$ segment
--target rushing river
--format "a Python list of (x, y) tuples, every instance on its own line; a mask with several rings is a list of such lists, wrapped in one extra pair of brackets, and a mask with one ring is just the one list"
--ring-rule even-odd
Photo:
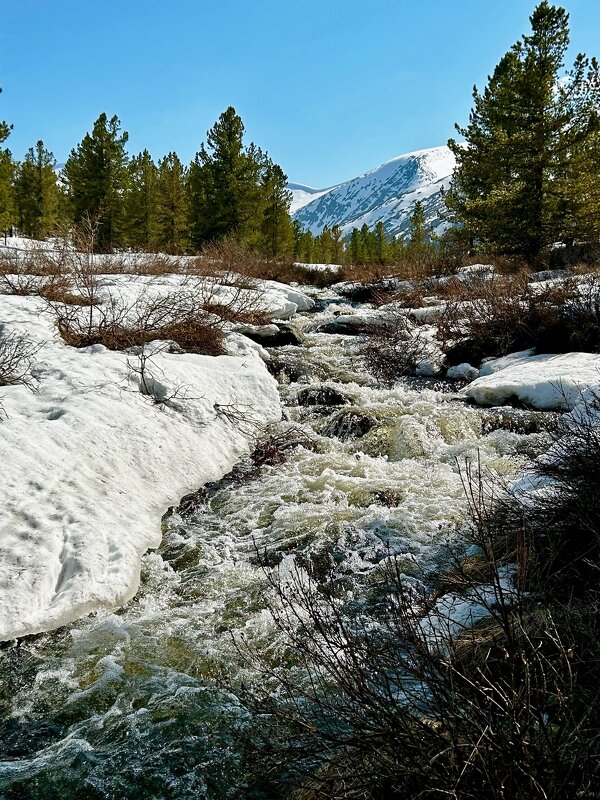
[[(523, 434), (490, 424), (488, 412), (469, 407), (446, 385), (423, 381), (402, 382), (392, 389), (381, 388), (368, 376), (360, 357), (361, 338), (314, 333), (319, 323), (332, 319), (335, 305), (321, 311), (298, 316), (294, 324), (305, 332), (305, 344), (272, 350), (278, 362), (285, 419), (269, 433), (298, 435), (307, 445), (294, 448), (284, 462), (255, 469), (243, 464), (236, 474), (210, 487), (166, 518), (162, 548), (144, 556), (140, 593), (123, 609), (90, 617), (58, 631), (6, 646), (0, 653), (0, 799), (174, 798), (178, 800), (262, 796), (244, 792), (244, 770), (237, 732), (248, 720), (231, 695), (215, 688), (209, 676), (220, 662), (234, 669), (239, 658), (230, 635), (241, 630), (266, 651), (277, 646), (277, 636), (264, 602), (270, 589), (256, 552), (286, 564), (300, 554), (333, 553), (339, 570), (366, 587), (392, 553), (408, 575), (438, 569), (445, 543), (466, 513), (458, 465), (478, 456), (485, 467), (510, 477), (519, 473), (527, 459), (545, 448), (546, 433)], [(342, 406), (307, 405), (306, 389), (317, 385), (340, 391)]]

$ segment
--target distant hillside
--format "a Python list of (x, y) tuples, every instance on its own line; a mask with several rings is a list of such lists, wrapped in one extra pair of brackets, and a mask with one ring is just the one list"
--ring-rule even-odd
[(307, 229), (317, 235), (326, 226), (340, 225), (345, 235), (355, 227), (360, 228), (364, 223), (373, 228), (379, 221), (383, 221), (388, 232), (393, 235), (402, 235), (407, 229), (414, 205), (419, 199), (423, 203), (428, 221), (437, 232), (441, 232), (447, 226), (442, 217), (444, 206), (441, 190), (447, 188), (456, 163), (454, 156), (446, 145), (401, 155), (358, 177), (328, 189), (320, 190), (298, 184), (289, 184), (293, 197), (291, 210), (294, 217)]

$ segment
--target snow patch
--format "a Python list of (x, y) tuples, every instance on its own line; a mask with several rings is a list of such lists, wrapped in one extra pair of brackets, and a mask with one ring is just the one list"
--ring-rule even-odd
[(530, 407), (542, 410), (571, 410), (581, 401), (582, 391), (600, 386), (600, 354), (579, 353), (532, 355), (530, 350), (487, 362), (482, 368), (481, 376), (466, 387), (464, 393), (480, 405), (491, 406), (502, 405), (513, 397)]
[[(148, 376), (150, 391), (142, 392), (135, 354), (111, 351), (100, 345), (77, 350), (64, 344), (43, 312), (43, 304), (35, 297), (0, 296), (1, 336), (19, 331), (42, 345), (35, 360), (36, 392), (19, 385), (0, 388), (0, 399), (6, 415), (0, 425), (0, 455), (3, 477), (3, 500), (0, 511), (0, 641), (55, 628), (98, 609), (123, 605), (137, 590), (142, 553), (161, 542), (161, 514), (184, 495), (228, 472), (248, 446), (256, 427), (281, 417), (276, 383), (269, 375), (261, 358), (261, 349), (238, 334), (227, 338), (234, 356), (171, 355), (159, 346), (151, 349)], [(297, 293), (272, 287), (279, 300), (290, 297), (302, 302)]]

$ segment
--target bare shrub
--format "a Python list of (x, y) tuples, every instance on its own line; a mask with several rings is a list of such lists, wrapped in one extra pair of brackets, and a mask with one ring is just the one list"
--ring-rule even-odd
[(375, 609), (357, 601), (330, 568), (326, 579), (297, 568), (290, 573), (265, 568), (273, 598), (269, 609), (280, 637), (279, 654), (266, 655), (246, 640), (237, 640), (241, 656), (261, 678), (236, 687), (239, 698), (255, 717), (246, 742), (255, 772), (268, 776), (275, 787), (296, 787), (296, 798), (370, 798), (376, 800), (425, 797), (484, 798), (523, 800), (582, 796), (595, 784), (600, 766), (596, 659), (599, 648), (583, 636), (591, 621), (565, 609), (556, 613), (527, 607), (523, 598), (507, 592), (497, 571), (489, 588), (478, 591), (471, 580), (471, 600), (483, 606), (485, 623), (457, 622), (451, 604), (431, 607), (426, 595), (406, 582), (397, 563), (392, 561), (384, 600)]
[(21, 251), (15, 251), (9, 255), (4, 257), (0, 266), (0, 293), (21, 296), (39, 295), (54, 282), (62, 280), (64, 271), (63, 250), (47, 250), (49, 246), (42, 243), (37, 243), (34, 247)]
[(251, 435), (255, 434), (261, 424), (260, 418), (250, 406), (246, 404), (214, 403), (213, 408), (216, 418), (224, 421), (232, 425), (242, 432), (247, 435)]
[(522, 497), (509, 495), (490, 509), (486, 522), (489, 528), (489, 536), (498, 549), (500, 542), (514, 550), (520, 540), (527, 551), (527, 585), (538, 592), (553, 597), (567, 598), (595, 596), (600, 576), (600, 429), (598, 422), (600, 411), (600, 397), (593, 396), (581, 401), (577, 411), (577, 419), (562, 418), (553, 436), (555, 441), (550, 453), (537, 461), (535, 467), (535, 479), (542, 482), (544, 489), (532, 497), (526, 492)]
[(284, 463), (289, 453), (299, 447), (314, 450), (316, 446), (315, 440), (302, 428), (298, 426), (292, 426), (281, 432), (268, 436), (258, 441), (250, 456), (251, 460), (255, 467), (270, 466)]
[(0, 386), (19, 385), (24, 385), (32, 389), (34, 385), (34, 379), (31, 372), (35, 356), (42, 346), (30, 340), (27, 336), (17, 333), (3, 334), (0, 329)]
[(4, 294), (20, 296), (26, 296), (39, 295), (41, 290), (45, 283), (39, 276), (28, 273), (15, 272), (9, 271), (0, 273), (0, 291)]
[[(492, 280), (466, 284), (462, 291), (455, 285), (455, 297), (447, 302), (438, 322), (438, 336), (446, 353), (448, 362), (452, 365), (467, 361), (476, 365), (485, 357), (502, 355), (544, 344), (538, 332), (559, 315), (561, 309), (574, 295), (574, 288), (568, 285), (546, 293), (536, 292), (522, 275), (512, 276), (498, 276)], [(565, 352), (567, 333), (563, 331), (562, 347), (556, 352)]]
[(345, 268), (339, 265), (330, 265), (327, 269), (312, 267), (308, 264), (303, 264), (293, 263), (288, 265), (277, 274), (276, 280), (287, 283), (296, 283), (316, 286), (320, 288), (326, 288), (340, 281), (344, 280)]
[[(146, 253), (139, 254), (134, 267), (132, 271), (138, 274), (159, 276), (181, 272), (184, 269), (188, 259), (184, 261), (176, 256), (172, 256), (162, 253)], [(193, 260), (189, 259), (190, 263)]]
[(150, 398), (154, 404), (163, 407), (177, 408), (182, 404), (191, 400), (199, 400), (199, 396), (190, 395), (190, 387), (180, 382), (173, 383), (167, 379), (163, 371), (158, 366), (154, 360), (157, 355), (166, 350), (167, 346), (149, 351), (143, 344), (137, 351), (133, 357), (128, 358), (127, 363), (129, 371), (129, 379), (138, 383), (140, 393), (146, 397)]
[(216, 242), (205, 245), (195, 261), (190, 264), (188, 271), (192, 274), (218, 278), (221, 284), (240, 285), (244, 277), (247, 288), (255, 285), (256, 280), (264, 276), (267, 259), (258, 251), (238, 241), (235, 236), (227, 236)]
[(22, 296), (37, 296), (52, 302), (58, 302), (73, 305), (92, 305), (92, 298), (74, 291), (72, 279), (68, 274), (61, 274), (58, 270), (55, 274), (43, 275), (35, 274), (28, 272), (22, 272), (0, 273), (0, 292), (4, 294)]
[(409, 245), (406, 249), (406, 252), (399, 258), (394, 266), (394, 274), (398, 277), (405, 280), (416, 281), (423, 280), (430, 276), (439, 272), (440, 266), (440, 254), (437, 248), (427, 245), (413, 248)]
[[(222, 330), (224, 323), (238, 321), (258, 323), (267, 321), (263, 305), (263, 291), (259, 282), (243, 277), (236, 281), (234, 274), (215, 271), (213, 275), (201, 277), (195, 275), (185, 278), (180, 289), (153, 296), (150, 285), (134, 302), (127, 302), (117, 293), (102, 292), (97, 263), (89, 246), (86, 251), (79, 251), (73, 261), (69, 279), (77, 294), (57, 293), (48, 297), (50, 308), (63, 339), (69, 344), (80, 347), (100, 343), (112, 349), (123, 349), (144, 344), (155, 339), (171, 339), (186, 351), (215, 355), (224, 353)], [(80, 305), (90, 306), (86, 313), (70, 307), (78, 298)]]
[(430, 357), (431, 343), (422, 331), (409, 322), (405, 315), (398, 313), (394, 314), (390, 313), (389, 317), (380, 325), (374, 328), (361, 354), (367, 370), (384, 383), (391, 384), (403, 376), (414, 375), (418, 364)]
[(476, 364), (486, 357), (494, 357), (534, 347), (538, 353), (559, 353), (575, 351), (600, 352), (600, 278), (593, 276), (582, 281), (568, 280), (542, 288), (528, 282), (526, 274), (511, 276), (497, 276), (492, 280), (473, 283), (447, 282), (444, 290), (447, 301), (438, 326), (438, 335), (450, 364), (457, 364), (466, 361)]
[(533, 297), (531, 303), (531, 326), (534, 331), (534, 342), (537, 352), (566, 352), (573, 351), (600, 352), (600, 276), (592, 275), (581, 281), (569, 281), (561, 285), (549, 288), (544, 292)]
[(29, 247), (24, 250), (13, 251), (10, 256), (4, 256), (0, 267), (0, 271), (3, 275), (50, 276), (61, 274), (64, 270), (64, 266), (68, 257), (70, 246), (65, 240), (55, 240), (51, 242), (31, 242)]
[(271, 257), (239, 241), (233, 236), (227, 236), (216, 242), (205, 245), (196, 259), (186, 264), (185, 270), (189, 273), (218, 279), (221, 283), (229, 285), (245, 285), (249, 287), (255, 286), (258, 280), (269, 280), (287, 283), (302, 283), (320, 286), (328, 286), (342, 279), (342, 267), (335, 267), (325, 270), (306, 264), (295, 263), (290, 256)]
[[(425, 298), (427, 294), (425, 288), (422, 284), (417, 283), (413, 284), (408, 284), (406, 287), (394, 290), (386, 301), (392, 303), (397, 306), (403, 308), (421, 308), (427, 305)], [(374, 305), (380, 305), (377, 295), (374, 299)]]
[[(468, 279), (454, 275), (444, 280), (440, 279), (425, 281), (424, 288), (441, 299), (463, 302), (477, 299), (485, 295), (489, 287), (490, 278), (480, 275), (468, 275)], [(502, 285), (503, 279), (501, 276), (494, 274), (491, 280), (499, 281)], [(523, 286), (527, 281), (523, 278)]]
[(370, 284), (391, 276), (395, 276), (395, 268), (390, 265), (384, 265), (376, 263), (368, 263), (364, 264), (345, 264), (340, 266), (338, 274), (338, 280), (346, 282), (363, 283)]
[(57, 304), (52, 307), (58, 329), (64, 341), (71, 346), (80, 347), (101, 344), (112, 350), (120, 350), (143, 345), (158, 339), (173, 341), (185, 351), (212, 355), (224, 354), (223, 337), (219, 323), (199, 305), (194, 294), (183, 291), (152, 298), (142, 294), (133, 304), (127, 304), (118, 298), (111, 298), (83, 315), (80, 310)]
[(99, 303), (99, 298), (96, 292), (83, 294), (74, 290), (69, 276), (54, 276), (45, 282), (39, 289), (38, 295), (50, 303), (57, 303), (76, 306), (91, 306)]
[(35, 246), (21, 252), (0, 270), (0, 290), (7, 294), (38, 296), (50, 302), (70, 305), (91, 306), (100, 302), (98, 265), (95, 260), (94, 247), (97, 225), (92, 219), (86, 219), (79, 225), (63, 231), (62, 235), (47, 243), (39, 243)]
[(376, 586), (337, 571), (335, 558), (325, 551), (315, 569), (303, 558), (274, 567), (267, 553), (259, 556), (269, 588), (267, 606), (276, 631), (277, 646), (268, 650), (243, 635), (234, 640), (245, 669), (237, 679), (221, 674), (221, 683), (234, 691), (251, 716), (243, 737), (253, 774), (261, 776), (248, 789), (302, 800), (331, 799), (393, 800), (446, 797), (469, 800), (555, 800), (592, 796), (600, 778), (600, 607), (597, 588), (600, 563), (600, 400), (591, 396), (564, 423), (549, 454), (536, 464), (536, 492), (518, 495), (490, 476), (483, 476), (480, 465), (468, 466), (461, 472), (470, 511), (463, 549), (454, 543), (449, 551), (450, 568), (440, 576), (434, 593), (426, 575), (422, 581), (403, 575), (401, 558), (387, 558)]

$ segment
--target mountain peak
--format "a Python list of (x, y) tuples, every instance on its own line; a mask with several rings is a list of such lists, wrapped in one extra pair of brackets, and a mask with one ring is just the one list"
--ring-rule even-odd
[(441, 216), (443, 209), (442, 189), (447, 187), (456, 164), (454, 155), (446, 145), (416, 151), (400, 155), (357, 177), (329, 189), (316, 190), (296, 184), (300, 188), (291, 190), (293, 194), (292, 215), (307, 229), (318, 235), (325, 225), (331, 227), (338, 223), (346, 236), (355, 227), (360, 228), (364, 223), (373, 228), (381, 220), (390, 234), (400, 237), (406, 230), (416, 201), (423, 202), (427, 219), (434, 229), (440, 232), (446, 225)]

